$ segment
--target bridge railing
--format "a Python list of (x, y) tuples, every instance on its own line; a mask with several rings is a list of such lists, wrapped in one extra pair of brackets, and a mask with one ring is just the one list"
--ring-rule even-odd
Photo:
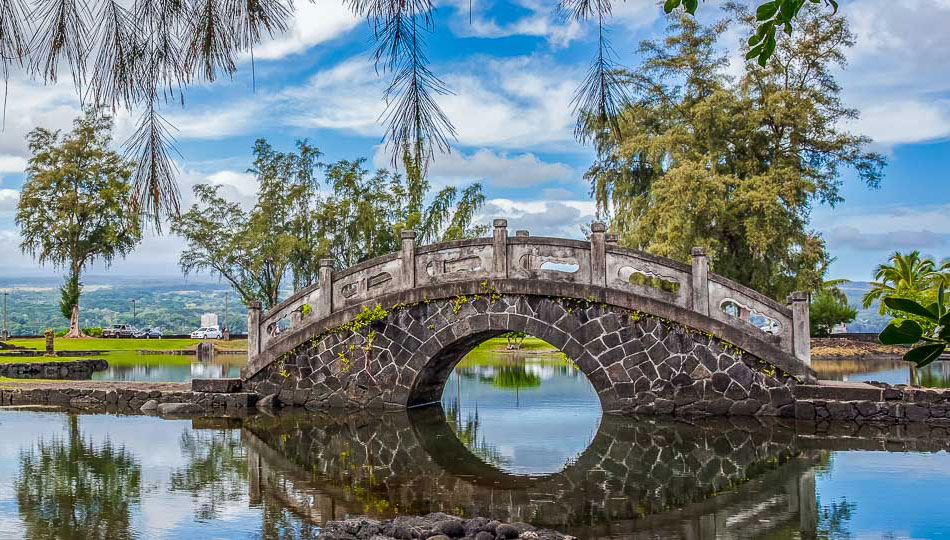
[(259, 303), (249, 309), (249, 356), (251, 361), (288, 330), (300, 325), (304, 316), (314, 316), (318, 321), (338, 310), (366, 302), (389, 293), (418, 287), (470, 280), (495, 279), (541, 280), (591, 285), (630, 292), (694, 311), (754, 334), (810, 364), (807, 293), (794, 293), (786, 306), (751, 289), (709, 271), (709, 259), (702, 248), (693, 248), (691, 265), (618, 246), (615, 237), (606, 234), (604, 224), (593, 222), (589, 241), (530, 236), (526, 230), (509, 237), (506, 219), (495, 219), (491, 237), (416, 246), (414, 231), (403, 231), (400, 251), (372, 259), (334, 273), (332, 260), (320, 260), (318, 283), (300, 291), (262, 315)]

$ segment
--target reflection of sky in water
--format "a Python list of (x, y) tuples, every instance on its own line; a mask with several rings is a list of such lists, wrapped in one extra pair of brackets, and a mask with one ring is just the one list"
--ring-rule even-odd
[(833, 453), (829, 471), (819, 474), (816, 480), (816, 490), (822, 505), (847, 501), (855, 506), (847, 528), (853, 538), (902, 538), (927, 539), (950, 538), (950, 521), (945, 518), (950, 497), (950, 456), (945, 451), (929, 454), (847, 451)]
[(493, 464), (508, 472), (526, 475), (550, 474), (560, 471), (587, 448), (597, 431), (601, 415), (599, 399), (586, 377), (576, 369), (562, 366), (543, 365), (529, 357), (523, 364), (507, 366), (517, 372), (523, 367), (523, 373), (540, 379), (540, 384), (501, 388), (492, 382), (500, 377), (502, 368), (490, 366), (458, 368), (447, 381), (443, 396), (443, 405), (448, 415), (456, 417), (462, 426), (472, 426), (476, 420), (475, 441), (465, 441), (478, 447), (476, 453), (484, 458), (485, 454), (497, 457)]

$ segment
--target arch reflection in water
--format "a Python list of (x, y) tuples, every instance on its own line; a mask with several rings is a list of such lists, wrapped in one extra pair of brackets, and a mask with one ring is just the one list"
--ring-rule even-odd
[(567, 357), (541, 340), (529, 338), (519, 350), (507, 350), (508, 343), (504, 338), (489, 340), (469, 352), (454, 369), (445, 386), (442, 401), (448, 423), (457, 438), (475, 455), (501, 469), (514, 474), (535, 475), (558, 472), (571, 463), (587, 448), (596, 433), (602, 414), (599, 399), (592, 385)]
[(697, 425), (634, 420), (605, 415), (590, 446), (572, 463), (556, 473), (530, 476), (511, 473), (473, 454), (456, 438), (440, 406), (378, 416), (285, 416), (248, 419), (242, 432), (249, 455), (252, 500), (275, 498), (305, 519), (318, 521), (365, 513), (381, 517), (437, 511), (523, 521), (558, 529), (585, 538), (617, 534), (675, 538), (693, 529), (699, 538), (726, 534), (740, 537), (764, 528), (815, 532), (818, 521), (813, 476), (823, 453), (798, 449), (793, 432), (774, 426), (724, 421)]

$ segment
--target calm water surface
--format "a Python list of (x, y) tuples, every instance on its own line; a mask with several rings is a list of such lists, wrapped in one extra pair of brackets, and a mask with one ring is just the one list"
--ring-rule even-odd
[(150, 355), (133, 352), (116, 352), (102, 356), (109, 364), (109, 368), (92, 374), (92, 380), (117, 381), (178, 382), (187, 382), (194, 378), (216, 378), (239, 377), (241, 368), (247, 366), (247, 355), (219, 354), (211, 361), (199, 361), (197, 355)]
[[(591, 384), (564, 360), (554, 356), (499, 354), (463, 362), (447, 383), (442, 405), (393, 414), (287, 414), (236, 419), (165, 420), (144, 416), (74, 415), (54, 411), (0, 409), (0, 538), (313, 538), (324, 521), (363, 513), (380, 517), (436, 511), (527, 521), (590, 538), (950, 538), (950, 521), (944, 517), (950, 497), (950, 456), (943, 450), (924, 453), (856, 450), (885, 447), (884, 439), (868, 433), (840, 439), (815, 434), (813, 429), (752, 420), (689, 423), (601, 416)], [(899, 448), (904, 432), (894, 431), (888, 448)]]

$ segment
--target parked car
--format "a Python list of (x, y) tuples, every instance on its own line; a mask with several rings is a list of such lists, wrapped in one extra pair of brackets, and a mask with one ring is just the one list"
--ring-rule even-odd
[(115, 324), (102, 330), (102, 338), (130, 338), (135, 337), (137, 330), (129, 324)]
[(161, 329), (156, 327), (157, 328), (147, 328), (139, 332), (135, 336), (136, 338), (153, 339), (161, 339), (163, 336)]
[(215, 326), (211, 327), (203, 327), (191, 333), (191, 339), (221, 339), (223, 335), (219, 327)]

